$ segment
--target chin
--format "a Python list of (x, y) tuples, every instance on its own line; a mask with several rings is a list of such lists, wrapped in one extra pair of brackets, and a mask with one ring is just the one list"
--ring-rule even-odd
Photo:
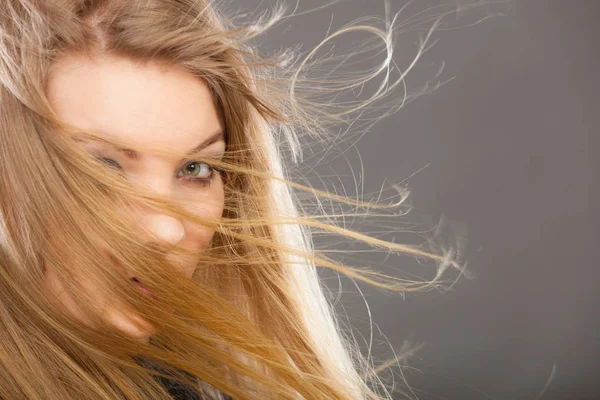
[(128, 336), (134, 339), (147, 342), (151, 336), (156, 333), (156, 328), (140, 317), (129, 314), (119, 310), (111, 312), (108, 317), (112, 324)]

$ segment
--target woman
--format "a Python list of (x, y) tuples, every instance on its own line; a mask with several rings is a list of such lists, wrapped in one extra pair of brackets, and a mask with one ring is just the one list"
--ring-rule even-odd
[[(313, 53), (297, 64), (285, 52), (280, 59), (262, 59), (247, 43), (282, 16), (279, 12), (256, 24), (237, 29), (204, 0), (6, 0), (1, 6), (0, 99), (0, 398), (14, 400), (216, 398), (255, 399), (390, 399), (373, 368), (344, 334), (321, 287), (316, 271), (317, 264), (389, 290), (406, 290), (408, 285), (388, 277), (337, 263), (312, 249), (309, 228), (328, 230), (395, 251), (442, 260), (444, 256), (372, 238), (336, 226), (330, 215), (299, 214), (300, 197), (290, 187), (355, 206), (390, 209), (400, 206), (365, 204), (287, 181), (285, 159), (295, 162), (301, 155), (300, 132), (308, 132), (316, 139), (327, 132), (327, 122), (338, 122), (364, 112), (369, 105), (391, 93), (403, 80), (388, 81), (369, 99), (345, 108), (313, 101), (310, 79), (301, 79)], [(364, 84), (392, 65), (389, 57), (361, 79), (329, 78), (330, 88), (318, 85), (318, 91), (332, 94)], [(368, 27), (390, 51), (393, 23), (385, 29)]]

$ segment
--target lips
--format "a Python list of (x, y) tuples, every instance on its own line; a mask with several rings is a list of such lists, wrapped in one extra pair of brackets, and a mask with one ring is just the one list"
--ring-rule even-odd
[[(129, 278), (141, 291), (145, 293), (149, 296), (153, 298), (154, 298), (158, 297), (151, 291), (146, 287), (142, 285), (140, 281), (135, 277), (134, 276), (130, 276)], [(112, 255), (112, 254), (108, 253), (108, 256), (114, 265), (118, 267), (119, 269), (123, 269), (121, 265)]]
[(137, 278), (133, 277), (131, 279), (138, 288), (143, 292), (149, 296), (153, 298), (156, 298), (157, 296), (147, 288), (141, 284)]

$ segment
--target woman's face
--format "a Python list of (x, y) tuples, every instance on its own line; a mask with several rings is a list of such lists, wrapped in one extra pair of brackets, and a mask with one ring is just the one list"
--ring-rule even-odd
[[(223, 211), (224, 191), (220, 174), (205, 163), (195, 163), (191, 160), (173, 156), (163, 156), (136, 150), (139, 146), (152, 146), (159, 149), (169, 146), (185, 154), (204, 144), (203, 154), (220, 160), (225, 150), (223, 127), (208, 88), (202, 81), (180, 69), (166, 69), (157, 65), (139, 66), (125, 59), (108, 56), (92, 59), (71, 55), (54, 63), (48, 86), (48, 96), (59, 118), (76, 128), (90, 129), (103, 135), (127, 140), (133, 143), (129, 151), (118, 150), (98, 141), (81, 141), (82, 148), (120, 169), (130, 181), (168, 196), (202, 217), (220, 217)], [(171, 243), (200, 255), (211, 242), (214, 231), (167, 214), (162, 214), (154, 210), (137, 208), (135, 212), (131, 210), (118, 210), (134, 216), (140, 228), (154, 236), (156, 240)], [(104, 318), (130, 336), (145, 341), (154, 333), (150, 325), (124, 308), (102, 297), (94, 283), (84, 280), (86, 289), (93, 295)], [(90, 321), (71, 297), (64, 293), (62, 284), (50, 267), (45, 269), (46, 286), (52, 294), (56, 295), (69, 313), (85, 324), (91, 325)], [(190, 279), (197, 263), (191, 260), (180, 267)]]

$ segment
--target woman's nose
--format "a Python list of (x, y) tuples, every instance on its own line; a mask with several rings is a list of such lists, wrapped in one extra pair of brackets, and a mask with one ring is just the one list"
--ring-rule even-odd
[(155, 213), (148, 213), (141, 216), (141, 226), (159, 241), (164, 241), (170, 244), (176, 245), (184, 239), (185, 235), (185, 230), (183, 225), (179, 219), (168, 215)]

